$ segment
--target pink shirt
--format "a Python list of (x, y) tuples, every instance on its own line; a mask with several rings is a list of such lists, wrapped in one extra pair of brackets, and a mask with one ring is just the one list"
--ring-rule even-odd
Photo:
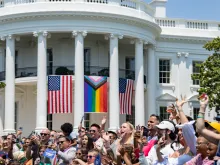
[(157, 142), (157, 140), (153, 138), (153, 139), (150, 140), (147, 145), (143, 147), (143, 152), (145, 156), (148, 156), (148, 154), (151, 149)]
[(206, 157), (203, 161), (201, 155), (202, 154), (197, 154), (194, 158), (187, 162), (186, 165), (211, 165), (215, 162), (212, 160), (210, 160)]

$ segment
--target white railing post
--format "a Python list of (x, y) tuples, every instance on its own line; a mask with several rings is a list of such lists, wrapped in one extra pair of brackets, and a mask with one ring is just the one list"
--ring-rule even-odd
[(145, 12), (146, 10), (145, 2), (144, 2), (140, 0), (139, 0), (137, 1), (136, 2), (136, 8), (137, 10)]
[(15, 0), (4, 0), (4, 6), (6, 7), (7, 6), (11, 6), (15, 4)]
[(121, 6), (121, 0), (108, 0), (108, 4), (117, 6)]

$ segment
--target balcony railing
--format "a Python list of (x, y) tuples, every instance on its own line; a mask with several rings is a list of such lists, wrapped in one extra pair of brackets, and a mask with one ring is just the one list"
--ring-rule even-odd
[(146, 3), (142, 0), (0, 0), (0, 9), (1, 7), (10, 6), (24, 4), (41, 3), (78, 3), (78, 2), (81, 3), (90, 4), (88, 3), (102, 4), (116, 6), (120, 6), (133, 9), (142, 11), (150, 15), (150, 16), (154, 16), (155, 11), (154, 10), (150, 5)]
[[(74, 75), (74, 66), (55, 66), (53, 67), (47, 67), (47, 75)], [(84, 74), (87, 75), (101, 76), (105, 76), (109, 77), (109, 67), (91, 66), (89, 66), (84, 68)], [(31, 77), (36, 77), (37, 75), (37, 67), (27, 67), (25, 68), (17, 68), (15, 72), (15, 76), (16, 78)], [(121, 69), (119, 69), (119, 76), (120, 78), (135, 79), (135, 72), (131, 70)], [(5, 71), (1, 72), (0, 73), (0, 81), (6, 80), (5, 79)], [(144, 79), (145, 83), (146, 83), (146, 75)]]
[(209, 30), (220, 30), (219, 27), (219, 22), (207, 21), (188, 20), (182, 19), (177, 19), (161, 18), (156, 18), (156, 22), (159, 26), (163, 27), (176, 28), (183, 28), (192, 29)]

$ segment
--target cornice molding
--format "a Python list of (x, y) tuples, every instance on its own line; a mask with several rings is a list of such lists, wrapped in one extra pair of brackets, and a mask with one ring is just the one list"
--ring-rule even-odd
[[(147, 30), (154, 34), (156, 38), (161, 32), (161, 28), (155, 23), (150, 21), (135, 17), (125, 16), (126, 15), (109, 14), (103, 13), (101, 16), (100, 13), (77, 12), (72, 11), (74, 12), (53, 12), (47, 13), (49, 12), (30, 13), (27, 17), (27, 13), (23, 14), (24, 13), (20, 14), (6, 16), (2, 18), (1, 16), (0, 18), (0, 22), (9, 23), (11, 23), (15, 21), (22, 21), (44, 19), (49, 19), (54, 18), (62, 20), (65, 18), (67, 19), (71, 16), (71, 19), (78, 19), (82, 20), (86, 18), (90, 20), (103, 20), (113, 22), (118, 22), (135, 26), (143, 28), (143, 30)], [(154, 38), (153, 39), (152, 37), (151, 42), (155, 43), (156, 42)], [(141, 34), (140, 36), (136, 36), (137, 38), (141, 38)]]
[(205, 43), (212, 40), (214, 38), (209, 37), (211, 38), (202, 37), (192, 36), (181, 36), (165, 35), (162, 35), (156, 39), (160, 41), (162, 40), (163, 41), (187, 41), (199, 43)]
[(183, 56), (187, 58), (190, 54), (205, 55), (209, 55), (210, 53), (210, 52), (198, 50), (196, 49), (180, 48), (171, 48), (157, 47), (156, 51), (158, 52), (173, 53), (174, 53), (178, 56), (176, 57), (180, 57)]

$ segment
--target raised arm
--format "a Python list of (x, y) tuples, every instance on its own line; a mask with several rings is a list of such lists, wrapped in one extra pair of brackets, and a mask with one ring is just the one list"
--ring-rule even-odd
[(205, 124), (204, 119), (205, 113), (208, 103), (209, 98), (208, 97), (206, 94), (203, 99), (200, 100), (200, 108), (199, 113), (197, 119), (197, 123), (196, 125), (198, 133), (200, 134), (213, 143), (217, 145), (218, 145), (218, 141), (220, 140), (220, 134), (218, 134), (205, 128)]
[(183, 111), (182, 106), (187, 102), (186, 97), (183, 98), (181, 94), (181, 100), (179, 100), (177, 99), (176, 103), (177, 109), (179, 113), (180, 120), (181, 124), (187, 123), (188, 121), (188, 120)]
[(106, 115), (105, 117), (104, 115), (101, 121), (101, 131), (104, 130), (105, 130), (105, 126), (107, 119)]

